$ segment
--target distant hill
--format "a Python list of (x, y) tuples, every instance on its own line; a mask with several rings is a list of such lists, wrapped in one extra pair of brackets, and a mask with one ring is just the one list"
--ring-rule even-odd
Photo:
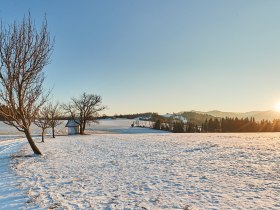
[[(172, 113), (179, 116), (181, 116), (180, 115), (187, 119), (187, 121), (193, 123), (197, 125), (200, 125), (211, 118), (213, 119), (218, 118), (225, 118), (227, 117), (234, 118), (236, 117), (240, 119), (243, 118), (249, 118), (254, 117), (255, 121), (267, 120), (271, 121), (275, 119), (280, 119), (280, 113), (275, 111), (270, 110), (268, 111), (261, 111), (239, 112), (224, 112), (217, 110), (216, 110), (205, 112), (197, 111), (193, 110), (191, 111), (185, 111), (177, 113)], [(150, 112), (146, 112), (148, 113), (127, 114), (123, 115), (116, 115), (111, 117), (114, 118), (121, 118), (134, 119), (139, 117), (155, 119), (163, 118), (171, 114), (162, 115), (158, 115), (157, 113)]]
[(216, 118), (215, 116), (205, 113), (200, 112), (200, 113), (195, 111), (191, 111), (189, 112), (180, 112), (179, 114), (186, 118), (188, 121), (189, 122), (196, 123), (194, 124), (200, 125), (206, 121), (204, 120), (209, 120), (211, 118)]
[(233, 118), (237, 117), (238, 118), (244, 118), (248, 117), (249, 118), (254, 117), (256, 121), (266, 120), (270, 120), (271, 121), (275, 119), (280, 119), (280, 113), (271, 110), (267, 111), (253, 111), (241, 113), (242, 112), (224, 112), (216, 110), (212, 110), (214, 111), (203, 112), (199, 111), (191, 111), (196, 113), (209, 115), (214, 117), (223, 118), (228, 117)]

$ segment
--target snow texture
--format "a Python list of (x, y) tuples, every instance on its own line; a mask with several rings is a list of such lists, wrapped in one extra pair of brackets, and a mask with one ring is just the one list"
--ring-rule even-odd
[[(0, 175), (1, 173), (0, 180), (0, 210), (9, 209), (19, 209), (24, 208), (24, 204), (27, 200), (27, 196), (18, 188), (20, 184), (23, 180), (23, 178), (16, 175), (14, 170), (9, 167), (11, 163), (11, 156), (14, 152), (18, 151), (23, 144), (25, 144), (25, 139), (17, 139), (11, 140), (12, 136), (2, 136), (0, 143)], [(11, 139), (5, 141), (4, 139)]]
[[(100, 134), (80, 136), (61, 136), (54, 139), (47, 139), (45, 144), (37, 144), (44, 153), (44, 157), (16, 158), (18, 176), (24, 177), (25, 181), (21, 183), (22, 190), (28, 192), (29, 199), (27, 204), (27, 208), (52, 209), (280, 209), (279, 197), (280, 193), (280, 139), (278, 133), (263, 134)], [(31, 154), (30, 148), (26, 146), (22, 152), (26, 154)]]

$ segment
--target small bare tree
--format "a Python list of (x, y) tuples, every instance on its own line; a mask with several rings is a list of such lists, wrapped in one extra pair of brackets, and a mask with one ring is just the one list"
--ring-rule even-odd
[(50, 116), (50, 125), (52, 129), (52, 137), (55, 138), (55, 127), (56, 127), (61, 124), (62, 124), (62, 121), (59, 119), (61, 115), (61, 111), (60, 106), (57, 102), (56, 104), (50, 104), (48, 105), (50, 113), (49, 118)]
[(42, 23), (41, 29), (37, 30), (29, 14), (27, 18), (23, 18), (22, 23), (15, 22), (7, 27), (4, 27), (1, 23), (0, 32), (0, 103), (5, 109), (0, 108), (0, 113), (6, 120), (3, 122), (14, 127), (25, 134), (30, 145), (35, 154), (41, 154), (41, 152), (34, 142), (30, 132), (30, 125), (35, 119), (40, 109), (47, 100), (49, 94), (44, 94), (43, 88), (44, 76), (43, 68), (49, 63), (51, 53), (53, 49), (53, 42), (51, 39), (49, 34), (46, 20)]
[(50, 107), (48, 106), (44, 106), (44, 108), (43, 106), (39, 112), (38, 117), (34, 122), (34, 124), (42, 129), (41, 135), (42, 141), (43, 142), (44, 142), (44, 138), (45, 132), (46, 129), (51, 127), (50, 111)]
[(67, 113), (71, 115), (71, 118), (80, 124), (80, 134), (83, 135), (87, 124), (90, 122), (95, 121), (95, 119), (98, 113), (99, 112), (105, 109), (106, 107), (102, 105), (102, 97), (98, 95), (92, 94), (88, 94), (84, 93), (78, 98), (72, 98), (70, 103), (69, 104), (65, 104), (64, 103), (63, 108), (66, 112)]

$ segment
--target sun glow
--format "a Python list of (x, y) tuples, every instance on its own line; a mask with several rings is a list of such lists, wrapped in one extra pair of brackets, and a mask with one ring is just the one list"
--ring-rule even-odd
[(280, 112), (280, 102), (279, 102), (275, 104), (275, 110), (278, 112)]

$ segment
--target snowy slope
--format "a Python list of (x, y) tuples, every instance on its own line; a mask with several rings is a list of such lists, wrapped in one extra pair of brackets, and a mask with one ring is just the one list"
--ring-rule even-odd
[[(128, 133), (126, 134), (147, 133), (169, 133), (169, 132), (150, 129), (150, 128), (135, 127), (131, 127), (131, 123), (132, 124), (134, 120), (128, 119), (101, 119), (103, 120), (98, 120), (98, 123), (90, 123), (86, 128), (86, 132), (89, 133), (116, 133), (121, 134)], [(7, 136), (10, 139), (21, 137), (24, 137), (23, 133), (22, 133), (18, 131), (13, 127), (7, 125), (0, 121), (0, 141), (6, 139)], [(67, 133), (67, 129), (65, 126), (67, 122), (68, 121), (63, 121), (60, 125), (56, 127), (56, 134), (61, 135), (66, 135)], [(39, 128), (35, 125), (32, 124), (31, 129), (31, 133), (34, 135), (41, 135), (41, 128)], [(51, 129), (47, 129), (45, 133), (51, 135)]]
[(25, 144), (25, 140), (23, 139), (15, 139), (17, 140), (1, 141), (0, 142), (0, 175), (1, 173), (0, 180), (0, 210), (11, 209), (20, 209), (24, 208), (24, 204), (27, 200), (27, 197), (18, 187), (23, 180), (22, 177), (20, 177), (16, 175), (14, 170), (13, 170), (9, 167), (11, 163), (11, 156), (14, 152), (18, 151), (20, 147), (24, 144)]
[(86, 130), (89, 131), (93, 131), (93, 133), (110, 133), (125, 134), (154, 133), (169, 133), (169, 132), (151, 129), (149, 128), (135, 127), (131, 127), (131, 125), (134, 121), (135, 120), (127, 119), (113, 119), (115, 120), (109, 119), (105, 119), (101, 120), (98, 120), (98, 123), (96, 124), (93, 123), (88, 126)]
[[(44, 209), (52, 208), (63, 209), (191, 209), (279, 209), (280, 181), (280, 139), (278, 133), (266, 134), (260, 134), (125, 134), (100, 134), (81, 136), (65, 136), (58, 137), (54, 140), (48, 139), (46, 143), (39, 145), (45, 155), (41, 158), (36, 157), (28, 158), (18, 158), (17, 173), (26, 179), (20, 186), (24, 189), (28, 189), (29, 203), (29, 208), (39, 205)], [(31, 154), (30, 148), (26, 147), (24, 154)]]

